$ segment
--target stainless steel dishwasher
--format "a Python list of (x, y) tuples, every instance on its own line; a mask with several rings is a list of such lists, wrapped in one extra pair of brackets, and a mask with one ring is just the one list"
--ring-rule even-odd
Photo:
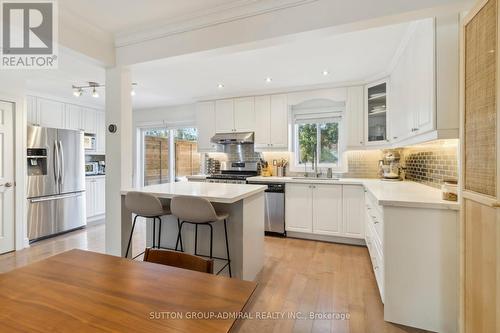
[(265, 231), (266, 235), (286, 236), (285, 225), (285, 183), (257, 182), (246, 182), (249, 184), (253, 184), (266, 185), (267, 187), (265, 194)]

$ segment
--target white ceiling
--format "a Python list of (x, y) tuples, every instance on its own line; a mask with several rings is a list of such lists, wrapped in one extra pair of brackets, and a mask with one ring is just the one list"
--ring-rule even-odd
[(59, 4), (63, 10), (67, 10), (83, 18), (88, 22), (102, 30), (114, 33), (137, 29), (151, 25), (153, 23), (165, 23), (177, 20), (183, 17), (195, 15), (197, 13), (202, 13), (207, 10), (215, 10), (229, 4), (242, 2), (242, 0), (142, 0), (138, 1), (110, 0), (60, 0)]
[[(165, 59), (132, 66), (132, 79), (139, 84), (134, 101), (134, 108), (149, 108), (161, 106), (189, 103), (197, 100), (280, 91), (308, 86), (325, 85), (334, 85), (349, 82), (357, 82), (372, 78), (387, 70), (401, 42), (408, 30), (410, 23), (400, 24), (332, 36), (301, 40), (254, 50), (226, 53), (194, 55)], [(273, 78), (272, 84), (264, 81), (268, 76)], [(322, 76), (323, 70), (328, 70), (330, 75)], [(224, 89), (217, 88), (218, 83), (224, 83)]]

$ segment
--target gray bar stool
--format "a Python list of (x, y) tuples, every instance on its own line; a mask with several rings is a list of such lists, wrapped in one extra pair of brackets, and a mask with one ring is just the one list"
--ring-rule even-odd
[[(227, 262), (216, 274), (218, 275), (224, 268), (228, 267), (230, 277), (232, 277), (231, 264), (227, 232), (227, 219), (230, 215), (227, 213), (217, 213), (210, 201), (204, 198), (184, 196), (180, 196), (176, 197), (173, 197), (170, 204), (172, 214), (178, 218), (179, 230), (176, 245), (176, 251), (180, 243), (181, 251), (183, 251), (182, 237), (181, 234), (183, 224), (186, 223), (195, 225), (195, 237), (194, 254), (198, 256), (227, 261)], [(219, 221), (224, 221), (224, 226), (226, 249), (227, 258), (213, 257), (213, 228), (212, 224)], [(203, 225), (210, 227), (210, 254), (209, 256), (197, 254), (198, 226)]]
[[(130, 249), (133, 234), (136, 223), (137, 217), (152, 218), (153, 220), (153, 249), (155, 246), (156, 219), (159, 219), (158, 242), (157, 248), (160, 248), (161, 240), (161, 225), (162, 223), (161, 216), (167, 215), (171, 214), (170, 208), (162, 205), (162, 204), (158, 198), (148, 193), (130, 191), (126, 194), (125, 203), (126, 208), (136, 215), (134, 218), (131, 232), (128, 243), (125, 257), (127, 257)], [(143, 254), (144, 252), (141, 253), (132, 259), (134, 259)]]

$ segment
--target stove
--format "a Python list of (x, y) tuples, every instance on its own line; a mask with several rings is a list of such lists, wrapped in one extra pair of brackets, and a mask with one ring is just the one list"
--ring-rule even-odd
[(253, 177), (258, 175), (258, 169), (257, 162), (246, 162), (239, 161), (235, 162), (228, 162), (223, 168), (220, 174), (212, 174), (206, 178), (206, 182), (219, 183), (224, 183), (245, 184), (248, 177)]

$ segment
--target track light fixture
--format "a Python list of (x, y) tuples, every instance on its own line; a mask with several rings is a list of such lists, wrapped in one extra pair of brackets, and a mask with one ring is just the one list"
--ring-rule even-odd
[[(72, 85), (73, 93), (74, 97), (78, 97), (82, 96), (86, 89), (90, 91), (90, 95), (95, 98), (99, 98), (100, 96), (98, 89), (99, 88), (104, 88), (105, 86), (104, 84), (100, 84), (96, 82), (88, 81), (88, 85), (78, 86)], [(136, 94), (135, 88), (138, 84), (134, 82), (134, 83), (131, 84), (131, 90), (130, 92), (131, 96), (135, 96)]]

